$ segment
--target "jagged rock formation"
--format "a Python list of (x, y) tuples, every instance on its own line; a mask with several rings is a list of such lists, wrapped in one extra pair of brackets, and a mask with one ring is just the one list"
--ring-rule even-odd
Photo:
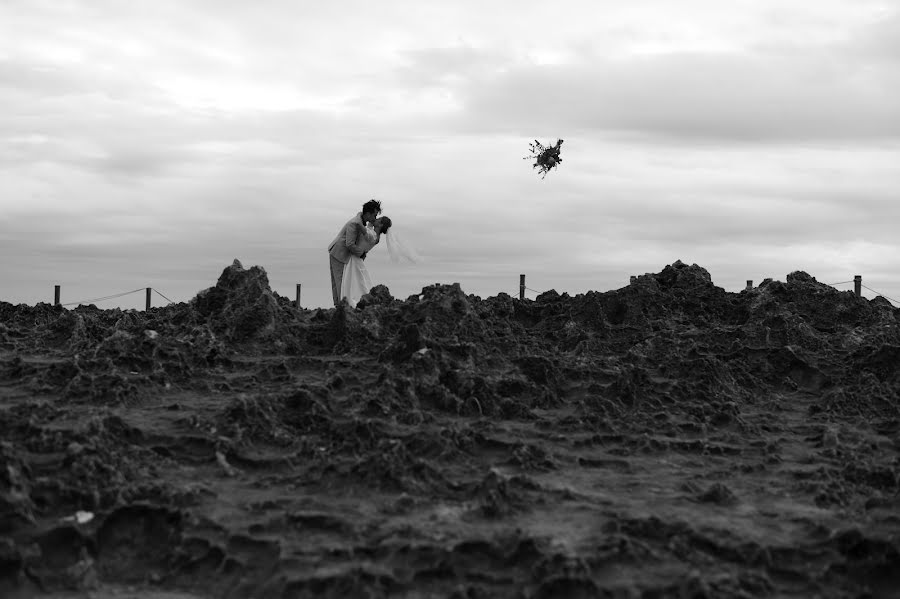
[(212, 596), (531, 596), (888, 596), (900, 583), (900, 494), (900, 311), (881, 297), (871, 301), (822, 285), (804, 271), (733, 294), (715, 286), (707, 270), (678, 261), (621, 289), (571, 296), (551, 290), (530, 301), (468, 295), (457, 285), (431, 285), (403, 301), (379, 285), (353, 309), (301, 310), (271, 291), (264, 269), (233, 263), (210, 288), (189, 302), (143, 312), (0, 304), (0, 593), (8, 595), (124, 584)]

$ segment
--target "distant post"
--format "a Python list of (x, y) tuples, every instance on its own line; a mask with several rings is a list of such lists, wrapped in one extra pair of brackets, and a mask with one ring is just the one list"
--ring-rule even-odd
[(301, 290), (301, 284), (297, 282), (296, 287), (296, 308), (300, 310)]
[(59, 305), (60, 303), (60, 285), (55, 285), (54, 296), (54, 305)]
[(747, 280), (746, 283), (746, 290), (751, 290), (753, 287), (753, 281), (751, 280)]
[(525, 274), (520, 274), (520, 293), (519, 298), (520, 300), (524, 300), (525, 292)]
[(861, 275), (855, 275), (854, 278), (854, 285), (855, 295), (859, 297), (860, 295), (861, 297), (861, 288), (862, 284), (861, 282), (862, 278)]
[(149, 311), (151, 307), (151, 294), (152, 288), (148, 287), (146, 289), (146, 311)]

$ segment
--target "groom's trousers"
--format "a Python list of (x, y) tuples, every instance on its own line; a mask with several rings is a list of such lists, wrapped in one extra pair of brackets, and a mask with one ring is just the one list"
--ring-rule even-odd
[(339, 306), (341, 299), (340, 295), (344, 268), (345, 268), (345, 264), (337, 259), (333, 256), (329, 254), (330, 260), (331, 284), (332, 284), (333, 298), (335, 307)]

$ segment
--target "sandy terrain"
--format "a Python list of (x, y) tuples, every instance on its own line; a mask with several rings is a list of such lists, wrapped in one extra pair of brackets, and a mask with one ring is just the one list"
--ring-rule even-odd
[(262, 268), (226, 267), (217, 285), (188, 302), (145, 312), (0, 304), (0, 596), (183, 599), (206, 597), (457, 597), (900, 597), (900, 311), (881, 298), (870, 301), (824, 286), (802, 271), (742, 293), (726, 293), (701, 267), (676, 263), (618, 290), (570, 297), (547, 291), (534, 301), (466, 296), (457, 285), (434, 285), (403, 301), (379, 286), (354, 310), (299, 310), (271, 291)]

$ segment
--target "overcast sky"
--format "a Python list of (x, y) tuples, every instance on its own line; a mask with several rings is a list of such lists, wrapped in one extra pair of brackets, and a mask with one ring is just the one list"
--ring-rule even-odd
[[(292, 299), (296, 283), (302, 283), (304, 307), (331, 306), (327, 244), (368, 198), (379, 198), (396, 231), (425, 258), (418, 266), (393, 266), (380, 245), (366, 261), (371, 275), (402, 299), (432, 283), (460, 282), (465, 291), (483, 296), (517, 292), (520, 272), (530, 289), (578, 293), (623, 288), (631, 275), (657, 271), (678, 259), (708, 268), (714, 283), (730, 291), (802, 269), (826, 284), (862, 275), (864, 285), (900, 300), (900, 0), (664, 0), (532, 2), (528, 0), (336, 0), (329, 2), (202, 0), (0, 0), (0, 300), (16, 303), (51, 302), (55, 283), (61, 285), (64, 304), (152, 286), (174, 301), (186, 301), (213, 283), (234, 258), (267, 269), (272, 289)], [(524, 158), (533, 139), (548, 143), (564, 138), (563, 163), (543, 180)], [(143, 307), (143, 292), (98, 303), (100, 307)]]

